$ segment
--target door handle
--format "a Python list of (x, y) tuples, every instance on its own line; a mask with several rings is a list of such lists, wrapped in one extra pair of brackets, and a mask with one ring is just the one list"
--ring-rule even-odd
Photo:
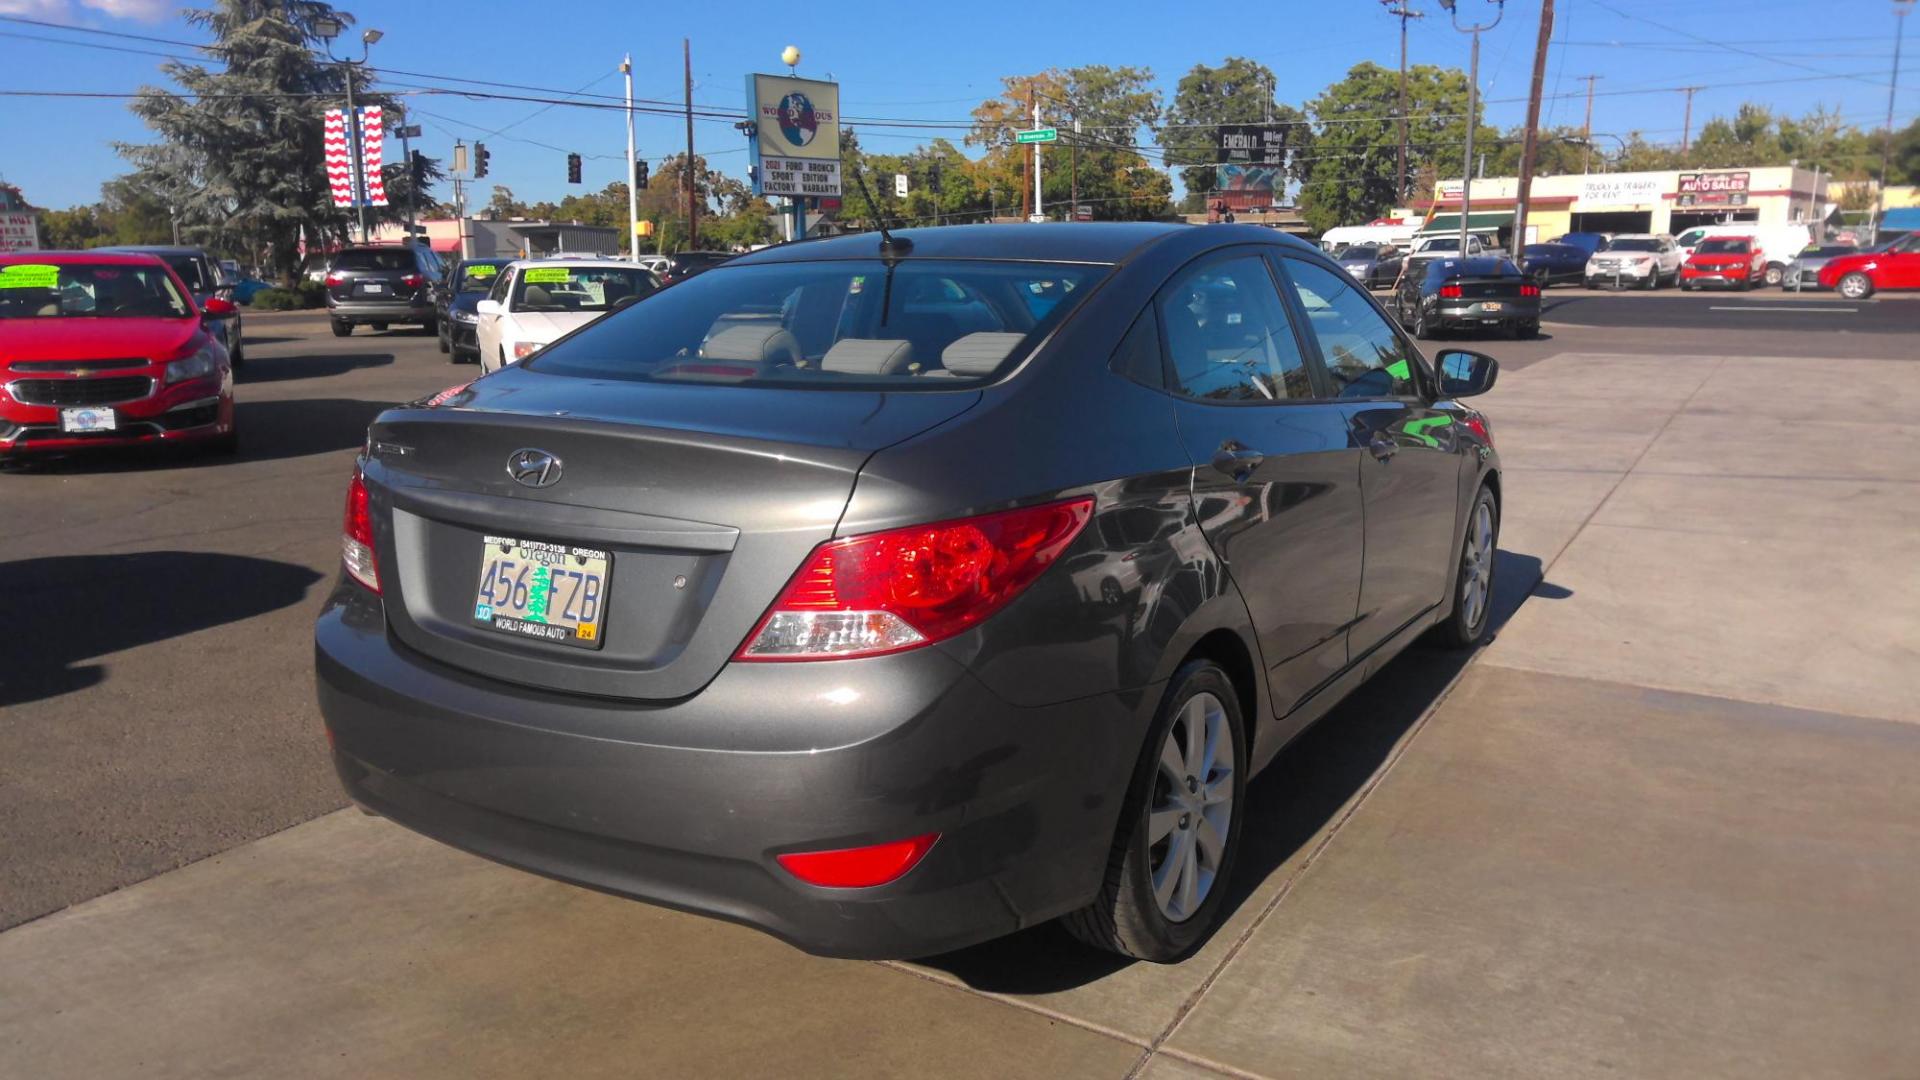
[(1397, 452), (1398, 446), (1394, 439), (1384, 432), (1375, 432), (1369, 442), (1368, 448), (1375, 459), (1383, 462), (1388, 460)]
[(1258, 451), (1247, 448), (1233, 440), (1228, 440), (1216, 451), (1211, 460), (1212, 468), (1230, 476), (1238, 483), (1245, 483), (1264, 461), (1265, 455)]

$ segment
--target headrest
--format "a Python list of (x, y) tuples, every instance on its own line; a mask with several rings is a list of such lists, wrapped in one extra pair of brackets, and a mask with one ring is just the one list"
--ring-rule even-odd
[(798, 364), (800, 357), (798, 342), (789, 331), (778, 325), (737, 325), (723, 329), (708, 339), (700, 351), (704, 359), (755, 363), (760, 364), (777, 363)]
[(836, 342), (823, 357), (820, 367), (827, 371), (866, 375), (890, 375), (905, 372), (913, 358), (911, 342), (905, 340), (844, 338)]
[(975, 332), (957, 339), (943, 351), (941, 359), (945, 369), (962, 376), (977, 376), (989, 374), (1003, 363), (1024, 338), (1024, 334), (1007, 332)]
[(524, 293), (523, 302), (528, 305), (550, 306), (554, 303), (550, 292), (542, 286), (529, 284), (526, 288)]

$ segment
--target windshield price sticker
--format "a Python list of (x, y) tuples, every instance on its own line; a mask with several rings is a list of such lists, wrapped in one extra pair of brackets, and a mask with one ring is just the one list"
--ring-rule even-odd
[(498, 268), (491, 265), (482, 264), (465, 267), (464, 275), (469, 279), (481, 279), (495, 277), (498, 273)]
[(0, 268), (0, 289), (53, 289), (58, 287), (58, 267), (50, 264), (18, 264)]
[(530, 283), (564, 283), (571, 280), (571, 272), (565, 268), (531, 268), (524, 272), (524, 279)]

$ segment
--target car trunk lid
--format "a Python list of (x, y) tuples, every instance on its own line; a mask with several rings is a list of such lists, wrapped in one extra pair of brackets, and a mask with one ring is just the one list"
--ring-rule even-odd
[[(667, 700), (695, 693), (720, 670), (806, 555), (833, 534), (861, 466), (874, 451), (953, 418), (978, 400), (978, 392), (913, 393), (829, 392), (585, 380), (508, 368), (456, 396), (444, 407), (390, 409), (370, 427), (366, 478), (373, 505), (382, 586), (391, 630), (403, 643), (435, 659), (494, 678), (546, 689), (628, 699)], [(481, 576), (493, 547), (487, 537), (594, 548), (610, 555), (599, 647), (590, 649), (507, 634), (476, 618)], [(523, 448), (544, 451), (561, 462), (551, 486), (531, 487), (509, 476), (508, 459)]]

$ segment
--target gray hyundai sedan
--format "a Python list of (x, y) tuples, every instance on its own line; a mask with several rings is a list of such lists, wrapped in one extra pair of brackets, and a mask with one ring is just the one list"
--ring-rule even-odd
[(1257, 226), (1081, 225), (956, 226), (790, 244), (736, 259), (610, 315), (487, 377), (377, 417), (347, 489), (342, 576), (315, 627), (318, 694), (339, 775), (357, 804), (428, 836), (511, 865), (630, 897), (746, 923), (821, 955), (894, 958), (941, 952), (1056, 918), (1089, 944), (1160, 962), (1187, 956), (1222, 918), (1250, 779), (1295, 736), (1419, 636), (1471, 647), (1486, 633), (1502, 492), (1488, 421), (1458, 401), (1493, 385), (1495, 361), (1461, 349), (1428, 360), (1351, 278), (1314, 248)]

